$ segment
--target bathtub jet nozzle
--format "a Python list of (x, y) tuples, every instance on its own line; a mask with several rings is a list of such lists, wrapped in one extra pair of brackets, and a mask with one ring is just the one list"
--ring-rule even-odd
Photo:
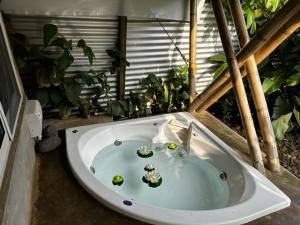
[(114, 145), (116, 146), (120, 146), (122, 143), (122, 141), (118, 139), (114, 141)]

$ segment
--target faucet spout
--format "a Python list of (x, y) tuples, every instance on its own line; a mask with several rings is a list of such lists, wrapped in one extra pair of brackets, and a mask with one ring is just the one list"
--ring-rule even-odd
[(194, 123), (192, 121), (189, 125), (188, 129), (187, 130), (186, 143), (186, 147), (185, 145), (186, 149), (186, 150), (189, 154), (190, 150), (190, 147), (192, 136)]

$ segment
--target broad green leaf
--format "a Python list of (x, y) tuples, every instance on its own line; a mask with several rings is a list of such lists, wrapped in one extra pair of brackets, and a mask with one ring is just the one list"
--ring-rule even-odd
[(286, 80), (285, 85), (288, 86), (295, 86), (299, 84), (300, 84), (300, 73), (298, 73), (293, 75), (292, 75)]
[(51, 85), (50, 75), (47, 74), (46, 71), (42, 71), (38, 74), (37, 83), (38, 81), (38, 86), (39, 88), (50, 87)]
[(253, 19), (253, 22), (251, 26), (250, 33), (251, 34), (255, 34), (256, 33), (257, 25), (255, 19)]
[(293, 110), (293, 113), (299, 125), (300, 125), (300, 110), (296, 109), (296, 106)]
[(300, 95), (295, 95), (294, 97), (293, 95), (294, 104), (296, 108), (300, 109)]
[(88, 47), (84, 47), (83, 50), (85, 56), (87, 56), (89, 61), (90, 65), (94, 65), (93, 64), (95, 57), (94, 53), (91, 48), (87, 46)]
[(253, 18), (253, 12), (249, 7), (248, 10), (246, 12), (246, 23), (248, 30), (252, 25), (254, 16)]
[(84, 82), (86, 84), (88, 85), (86, 86), (90, 86), (94, 84), (95, 84), (95, 82), (92, 76), (91, 76), (87, 74), (81, 74), (80, 77)]
[(148, 76), (149, 80), (153, 83), (157, 83), (158, 81), (157, 77), (154, 73), (150, 73)]
[(65, 38), (57, 38), (53, 40), (51, 44), (51, 45), (58, 46), (64, 49), (67, 49), (72, 50), (72, 40), (67, 41)]
[(57, 33), (57, 26), (52, 24), (45, 24), (44, 27), (44, 47), (48, 46), (49, 42)]
[(75, 79), (69, 78), (65, 78), (63, 83), (65, 90), (66, 96), (69, 102), (74, 105), (77, 106), (78, 104), (79, 96), (81, 92), (81, 85), (74, 80)]
[(60, 89), (58, 88), (52, 88), (48, 91), (50, 91), (50, 98), (54, 105), (55, 106), (59, 105), (62, 100), (63, 100), (63, 96)]
[(166, 103), (168, 101), (169, 97), (169, 92), (168, 87), (165, 83), (164, 85), (164, 96)]
[(275, 102), (275, 106), (274, 104), (272, 119), (277, 119), (281, 116), (286, 114), (292, 111), (292, 107), (288, 98), (282, 96), (278, 96)]
[(119, 103), (122, 107), (125, 112), (128, 112), (129, 110), (129, 108), (127, 102), (124, 100), (120, 100), (118, 101)]
[(281, 142), (284, 138), (285, 134), (289, 128), (290, 127), (289, 122), (291, 118), (292, 114), (292, 112), (289, 113), (284, 115), (283, 115), (277, 119), (272, 121), (272, 124), (274, 131), (276, 139)]
[(214, 74), (213, 79), (215, 79), (223, 73), (223, 70), (224, 72), (227, 68), (227, 63), (224, 63), (220, 65), (216, 70)]
[(57, 64), (57, 70), (59, 71), (63, 71), (67, 70), (74, 61), (74, 58), (69, 51), (65, 50), (61, 57), (59, 59), (58, 57)]
[(61, 76), (59, 75), (61, 74), (57, 74), (55, 68), (53, 72), (50, 77), (50, 78), (52, 85), (57, 86), (59, 86), (61, 84), (62, 80)]
[(114, 59), (121, 57), (120, 56), (117, 52), (117, 51), (111, 49), (107, 49), (106, 52), (108, 55), (109, 56)]
[(293, 70), (297, 72), (300, 72), (300, 65), (295, 65), (297, 66), (294, 66)]
[(42, 107), (45, 107), (49, 101), (49, 94), (47, 89), (39, 89), (35, 92), (37, 93), (35, 94), (37, 99), (40, 103)]
[(92, 65), (95, 58), (95, 57), (94, 53), (90, 47), (86, 45), (86, 42), (82, 39), (80, 39), (77, 44), (77, 47), (81, 47), (83, 50), (84, 55), (87, 56), (89, 61), (90, 65)]
[(226, 58), (224, 53), (221, 53), (210, 57), (208, 57), (208, 60), (212, 62), (222, 62), (222, 63), (226, 62)]
[(117, 101), (112, 101), (111, 108), (112, 106), (112, 115), (117, 116), (121, 116), (123, 111), (122, 108), (121, 104)]
[(125, 59), (127, 58), (122, 57), (120, 58), (121, 62), (121, 63), (125, 64), (126, 67), (129, 67), (130, 65), (130, 63)]
[(275, 12), (279, 5), (280, 1), (281, 0), (271, 0), (271, 6), (272, 4), (271, 12)]
[(284, 84), (285, 80), (285, 73), (283, 71), (279, 70), (272, 72), (272, 77), (265, 78), (265, 79), (262, 84), (265, 95), (268, 95), (278, 90)]
[(258, 66), (258, 68), (259, 70), (264, 68), (269, 62), (269, 57), (266, 57)]

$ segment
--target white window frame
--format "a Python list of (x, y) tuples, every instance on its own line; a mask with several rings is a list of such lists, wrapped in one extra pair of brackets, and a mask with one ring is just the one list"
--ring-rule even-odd
[(7, 161), (10, 145), (11, 147), (11, 140), (8, 133), (5, 123), (3, 118), (5, 118), (1, 103), (0, 104), (0, 121), (3, 126), (4, 130), (4, 136), (2, 141), (2, 145), (0, 142), (0, 188), (1, 186), (4, 175), (4, 173), (6, 166)]
[(0, 120), (4, 128), (5, 134), (2, 143), (0, 147), (0, 188), (2, 187), (1, 186), (6, 166), (10, 148), (13, 139), (16, 131), (17, 122), (19, 118), (20, 114), (21, 107), (24, 97), (24, 93), (21, 82), (19, 76), (18, 70), (15, 63), (12, 51), (10, 47), (9, 39), (7, 33), (5, 25), (3, 20), (2, 13), (0, 10), (0, 27), (8, 53), (10, 63), (11, 63), (13, 73), (14, 73), (15, 80), (17, 84), (18, 90), (20, 94), (20, 101), (18, 107), (18, 112), (17, 110), (16, 118), (13, 129), (11, 130), (6, 119), (5, 112), (4, 114), (3, 108), (0, 101)]

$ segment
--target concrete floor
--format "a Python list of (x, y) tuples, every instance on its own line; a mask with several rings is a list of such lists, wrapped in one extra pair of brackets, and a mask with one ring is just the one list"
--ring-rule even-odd
[[(45, 154), (38, 155), (38, 164), (34, 208), (33, 212), (32, 225), (147, 225), (145, 223), (132, 219), (113, 211), (103, 205), (92, 197), (81, 187), (72, 174), (66, 158), (65, 144), (63, 143), (59, 149)], [(280, 188), (293, 199), (291, 207), (261, 218), (248, 224), (249, 225), (300, 225), (300, 181), (284, 169), (281, 174), (275, 175), (268, 172), (268, 177)], [(217, 128), (215, 133), (223, 137), (227, 136), (225, 142), (244, 143), (245, 140), (237, 141), (238, 137), (233, 134), (231, 135), (229, 130), (221, 124), (216, 125), (209, 127), (213, 130)], [(208, 128), (213, 118), (200, 116), (200, 119)], [(244, 159), (249, 159), (244, 153), (240, 153)], [(61, 128), (66, 128), (61, 124), (55, 124)]]

